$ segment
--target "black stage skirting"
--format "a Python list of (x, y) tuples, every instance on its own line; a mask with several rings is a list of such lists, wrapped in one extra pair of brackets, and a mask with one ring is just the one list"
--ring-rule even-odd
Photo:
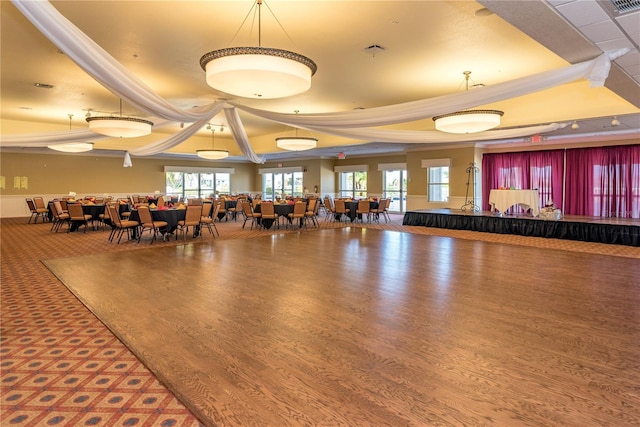
[(564, 239), (590, 242), (636, 246), (640, 246), (640, 225), (612, 223), (604, 219), (591, 222), (587, 220), (573, 220), (565, 218), (557, 221), (523, 217), (497, 216), (490, 213), (482, 214), (457, 213), (453, 211), (409, 211), (404, 214), (403, 225), (419, 226), (495, 233), (539, 237)]

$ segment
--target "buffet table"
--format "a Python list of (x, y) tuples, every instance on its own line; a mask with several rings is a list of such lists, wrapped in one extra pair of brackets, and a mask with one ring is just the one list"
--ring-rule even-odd
[(539, 199), (538, 190), (505, 190), (493, 189), (490, 191), (489, 202), (492, 211), (498, 211), (502, 214), (511, 207), (515, 205), (523, 205), (530, 209), (533, 216), (538, 216), (539, 212)]

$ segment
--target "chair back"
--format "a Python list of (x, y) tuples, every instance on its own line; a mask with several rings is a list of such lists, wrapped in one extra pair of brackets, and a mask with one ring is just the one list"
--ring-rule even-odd
[(185, 225), (187, 226), (194, 225), (198, 225), (200, 222), (202, 210), (202, 205), (188, 205), (186, 209), (185, 218)]
[(356, 209), (360, 212), (368, 212), (370, 208), (370, 201), (368, 200), (360, 200), (358, 203), (358, 208)]
[(59, 217), (54, 201), (51, 201), (48, 203), (48, 207), (54, 219), (58, 219)]
[(201, 198), (191, 198), (193, 199), (188, 199), (188, 205), (190, 205), (201, 206), (203, 203), (203, 199)]
[(46, 207), (46, 206), (42, 197), (34, 197), (33, 200), (37, 209), (45, 209)]
[(261, 204), (261, 213), (263, 218), (270, 218), (275, 216), (274, 204), (271, 202), (263, 201)]
[(331, 212), (333, 211), (333, 207), (331, 199), (328, 196), (324, 198), (324, 205), (325, 209), (329, 212)]
[(213, 204), (211, 203), (204, 203), (202, 209), (201, 217), (208, 217), (210, 216)]
[(80, 220), (84, 221), (85, 219), (83, 210), (82, 205), (81, 203), (71, 203), (73, 204), (68, 204), (68, 209), (69, 215), (71, 220)]
[(58, 216), (65, 212), (64, 211), (62, 207), (62, 201), (56, 200), (54, 200), (53, 203), (55, 210), (55, 212), (57, 213), (57, 217)]
[(34, 202), (31, 198), (27, 198), (26, 201), (26, 202), (31, 213), (35, 213), (37, 210)]
[(109, 204), (108, 206), (109, 214), (110, 217), (113, 225), (117, 227), (122, 227), (122, 225), (118, 207), (114, 206), (113, 204)]
[(335, 212), (338, 213), (346, 213), (346, 208), (345, 203), (343, 199), (336, 199), (335, 202)]
[(305, 202), (303, 201), (299, 201), (294, 203), (294, 207), (293, 216), (295, 218), (300, 218), (305, 216), (305, 214), (307, 207)]
[(158, 208), (166, 206), (165, 205), (165, 200), (163, 196), (161, 196), (157, 199), (157, 203), (156, 204)]
[(253, 215), (252, 204), (247, 202), (248, 203), (242, 203), (242, 206), (244, 214), (248, 217), (250, 217)]
[[(317, 199), (315, 198), (310, 198), (307, 206), (307, 210), (310, 212), (314, 212), (317, 203)], [(294, 207), (295, 209), (295, 206)]]
[[(211, 217), (213, 218), (213, 221), (219, 221), (218, 216), (218, 214), (220, 210), (220, 205), (218, 204), (216, 204), (214, 210), (214, 211)], [(204, 217), (204, 212), (203, 215)], [(209, 209), (211, 209), (210, 207)]]
[(143, 225), (152, 225), (153, 221), (151, 213), (148, 206), (139, 206), (138, 209), (138, 213), (140, 221)]

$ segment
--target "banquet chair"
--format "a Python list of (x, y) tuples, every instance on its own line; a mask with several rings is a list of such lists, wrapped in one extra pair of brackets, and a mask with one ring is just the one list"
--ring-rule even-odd
[(56, 200), (49, 203), (49, 207), (52, 214), (52, 226), (50, 231), (57, 231), (61, 228), (64, 223), (69, 221), (69, 214), (62, 211), (59, 201)]
[(203, 227), (208, 229), (214, 239), (215, 235), (213, 231), (212, 226), (214, 227), (219, 237), (219, 233), (216, 225), (215, 224), (215, 220), (217, 216), (217, 211), (218, 207), (217, 205), (212, 218), (211, 214), (211, 210), (214, 203), (204, 203), (201, 215), (200, 222), (200, 229), (202, 233)]
[(244, 229), (247, 221), (251, 219), (251, 228), (252, 230), (254, 224), (256, 224), (256, 220), (261, 217), (261, 213), (255, 213), (254, 211), (251, 203), (243, 203), (244, 220), (242, 228)]
[(308, 220), (311, 220), (313, 224), (317, 227), (318, 226), (317, 217), (320, 205), (319, 200), (315, 198), (311, 198), (307, 207), (305, 214), (305, 225)]
[(43, 222), (47, 220), (49, 210), (47, 208), (41, 209), (37, 208), (33, 199), (27, 197), (26, 202), (31, 213), (28, 223), (30, 223), (32, 219), (34, 219), (34, 223), (38, 223), (37, 222), (38, 217), (42, 217)]
[(109, 203), (106, 203), (104, 209), (103, 213), (99, 214), (99, 221), (102, 225), (102, 230), (107, 225), (107, 221), (110, 221), (109, 212), (109, 208), (108, 210)]
[(236, 221), (238, 220), (238, 216), (240, 216), (244, 217), (244, 204), (250, 202), (247, 202), (247, 199), (240, 199), (240, 197), (236, 203), (236, 207), (233, 210), (233, 220)]
[(219, 221), (223, 219), (228, 220), (227, 215), (226, 203), (225, 199), (221, 198), (217, 198), (216, 200), (215, 198), (215, 204), (218, 208), (218, 213), (217, 217)]
[(131, 239), (131, 231), (139, 226), (139, 222), (130, 220), (123, 220), (120, 216), (118, 207), (110, 203), (109, 208), (109, 213), (112, 223), (112, 230), (108, 238), (111, 243), (117, 234), (118, 238), (117, 243), (119, 244), (122, 236), (126, 230), (129, 239)]
[(161, 197), (158, 197), (156, 205), (158, 209), (165, 206), (165, 200), (163, 196), (159, 196)]
[[(368, 200), (360, 200), (359, 199), (357, 208), (356, 213), (360, 218), (360, 222), (364, 223), (365, 215), (367, 216), (367, 222), (370, 222), (370, 201)], [(359, 217), (356, 217), (356, 221), (357, 219)]]
[(240, 215), (244, 216), (244, 209), (242, 205), (245, 203), (247, 203), (246, 199), (242, 198), (238, 198), (236, 202), (236, 206), (233, 208), (229, 210), (232, 214), (234, 221), (237, 221), (238, 216)]
[[(33, 197), (33, 201), (35, 205), (35, 207), (38, 213), (42, 218), (45, 223), (48, 219), (48, 209), (42, 197)], [(37, 221), (37, 216), (36, 218), (36, 223)]]
[(273, 202), (269, 201), (263, 201), (261, 204), (261, 216), (264, 226), (264, 220), (269, 219), (273, 220), (277, 228), (279, 228), (279, 224), (277, 212), (276, 214)]
[(325, 211), (325, 221), (328, 221), (332, 219), (335, 219), (335, 210), (332, 201), (330, 197), (326, 196), (324, 199), (323, 204)]
[(304, 225), (306, 228), (306, 223), (305, 219), (306, 215), (306, 209), (307, 209), (305, 201), (299, 201), (294, 203), (294, 208), (293, 212), (288, 214), (289, 219), (293, 228), (294, 224), (294, 220), (298, 220), (298, 227), (299, 229)]
[(145, 230), (149, 230), (152, 235), (151, 245), (157, 239), (157, 235), (161, 228), (166, 228), (169, 224), (165, 221), (154, 221), (150, 209), (146, 206), (138, 206), (138, 213), (140, 221), (140, 229), (138, 235), (138, 243), (140, 243), (141, 237)]
[(335, 205), (334, 216), (336, 220), (342, 221), (343, 216), (347, 216), (350, 211), (350, 209), (346, 208), (345, 201), (342, 199), (336, 199), (334, 203), (335, 203)]
[(383, 198), (379, 200), (379, 203), (377, 208), (372, 208), (370, 209), (370, 213), (372, 216), (373, 220), (379, 223), (379, 220), (380, 214), (383, 214), (385, 205), (387, 199)]
[(385, 222), (389, 222), (390, 220), (390, 218), (388, 212), (389, 206), (390, 208), (391, 199), (387, 198), (385, 202), (385, 205), (383, 209), (382, 213), (385, 219)]
[(176, 241), (178, 237), (178, 231), (182, 232), (183, 240), (186, 241), (186, 233), (188, 233), (189, 227), (193, 227), (193, 237), (196, 238), (197, 234), (200, 224), (201, 215), (203, 207), (202, 205), (192, 205), (187, 206), (185, 215), (185, 219), (178, 221), (178, 225), (176, 231)]
[(85, 232), (89, 225), (89, 221), (92, 220), (92, 215), (88, 214), (84, 214), (82, 205), (83, 204), (79, 203), (68, 204), (69, 218), (69, 227), (67, 231), (70, 232), (72, 223), (78, 223), (78, 230), (81, 225), (84, 225), (84, 229), (83, 232)]

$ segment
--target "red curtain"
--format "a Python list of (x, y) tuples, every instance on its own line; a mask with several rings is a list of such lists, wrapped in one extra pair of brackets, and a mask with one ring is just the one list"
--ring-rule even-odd
[(542, 151), (507, 153), (489, 153), (484, 155), (482, 161), (482, 202), (483, 210), (489, 210), (490, 206), (488, 201), (490, 190), (499, 188), (538, 189), (540, 197), (540, 207), (552, 201), (555, 206), (561, 208), (563, 197), (564, 150), (546, 150)]
[(567, 150), (566, 157), (567, 178), (566, 183), (566, 201), (565, 214), (607, 217), (632, 218), (640, 218), (640, 145), (621, 146), (574, 149)]

